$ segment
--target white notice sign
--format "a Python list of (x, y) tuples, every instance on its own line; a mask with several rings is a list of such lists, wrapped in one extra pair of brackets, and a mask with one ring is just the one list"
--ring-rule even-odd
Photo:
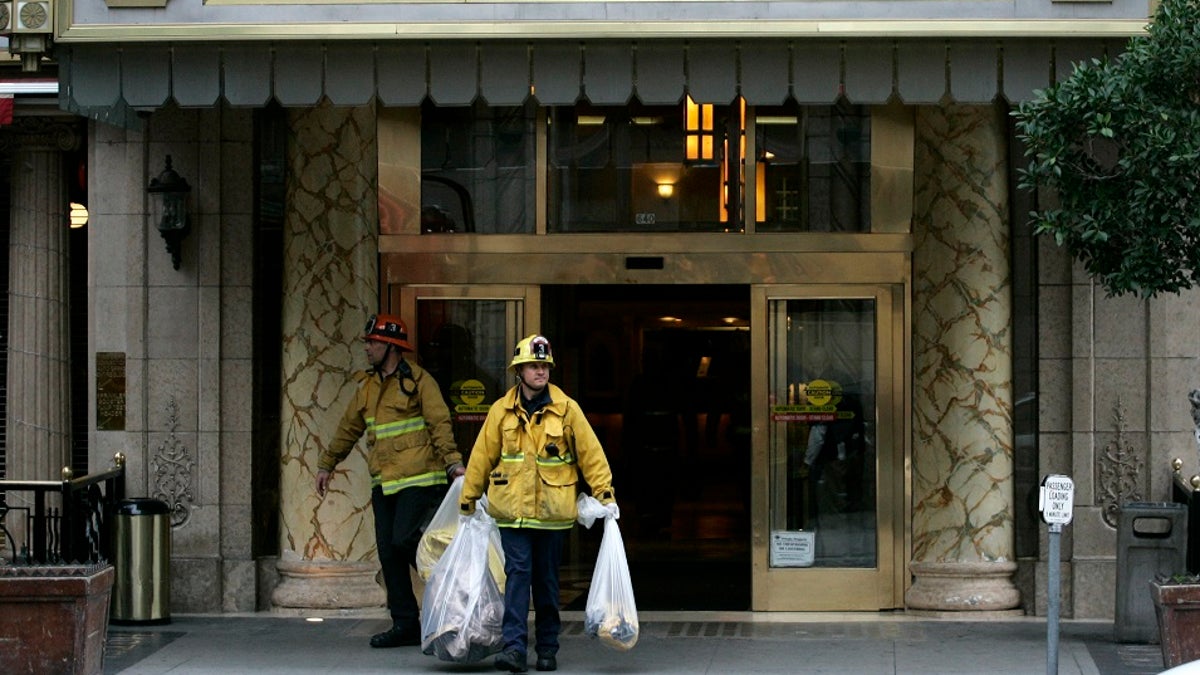
[(815, 548), (815, 532), (809, 531), (771, 531), (770, 566), (775, 567), (810, 567), (814, 564)]
[(1072, 521), (1074, 484), (1070, 477), (1062, 475), (1048, 475), (1043, 479), (1039, 494), (1039, 506), (1044, 522), (1051, 524), (1068, 524)]

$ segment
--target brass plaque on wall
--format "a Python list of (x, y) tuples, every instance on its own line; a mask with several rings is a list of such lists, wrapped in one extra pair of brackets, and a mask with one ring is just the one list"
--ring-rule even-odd
[(126, 413), (126, 364), (124, 352), (96, 352), (96, 429), (102, 431), (117, 431), (125, 429)]

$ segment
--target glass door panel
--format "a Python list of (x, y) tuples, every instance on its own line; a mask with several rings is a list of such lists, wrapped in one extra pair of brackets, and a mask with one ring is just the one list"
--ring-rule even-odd
[(771, 371), (770, 392), (775, 403), (770, 407), (771, 492), (775, 501), (771, 510), (771, 532), (786, 532), (804, 549), (791, 556), (774, 550), (771, 566), (876, 567), (875, 444), (875, 299), (834, 299), (830, 300), (775, 300), (768, 305), (773, 327), (770, 351), (778, 357)]
[(523, 336), (524, 325), (536, 325), (526, 315), (527, 310), (538, 305), (536, 287), (469, 287), (465, 286), (421, 287), (409, 286), (396, 290), (393, 295), (409, 325), (418, 363), (434, 377), (450, 410), (456, 444), (465, 457), (472, 447), (489, 408), (511, 385), (507, 367), (513, 345)]
[(903, 514), (902, 446), (896, 404), (901, 402), (901, 337), (892, 291), (884, 287), (837, 287), (836, 291), (803, 288), (761, 290), (766, 395), (759, 418), (765, 420), (758, 474), (765, 477), (754, 502), (763, 505), (754, 522), (764, 524), (755, 540), (755, 609), (879, 609), (898, 606), (903, 591), (897, 591), (896, 564), (903, 568), (904, 533), (898, 517)]

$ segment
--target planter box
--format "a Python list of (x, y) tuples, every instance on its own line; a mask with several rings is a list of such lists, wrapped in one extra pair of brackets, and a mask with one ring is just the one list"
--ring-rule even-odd
[(114, 580), (114, 568), (107, 564), (72, 566), (0, 566), (0, 673), (22, 673), (96, 675), (103, 672), (103, 657), (109, 614), (110, 595)]
[(1200, 659), (1200, 583), (1171, 583), (1163, 584), (1151, 581), (1151, 591), (1154, 602), (1160, 637), (1160, 644), (1165, 668), (1169, 669), (1188, 662)]

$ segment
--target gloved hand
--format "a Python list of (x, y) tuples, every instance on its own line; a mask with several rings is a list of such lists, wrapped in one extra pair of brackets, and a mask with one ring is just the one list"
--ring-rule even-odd
[(459, 505), (459, 514), (463, 516), (470, 516), (474, 514), (476, 509), (476, 503), (473, 499), (469, 501), (462, 501)]
[(620, 515), (620, 510), (616, 502), (614, 501), (604, 505), (605, 509), (609, 512), (607, 517), (614, 519), (614, 520), (619, 519)]

